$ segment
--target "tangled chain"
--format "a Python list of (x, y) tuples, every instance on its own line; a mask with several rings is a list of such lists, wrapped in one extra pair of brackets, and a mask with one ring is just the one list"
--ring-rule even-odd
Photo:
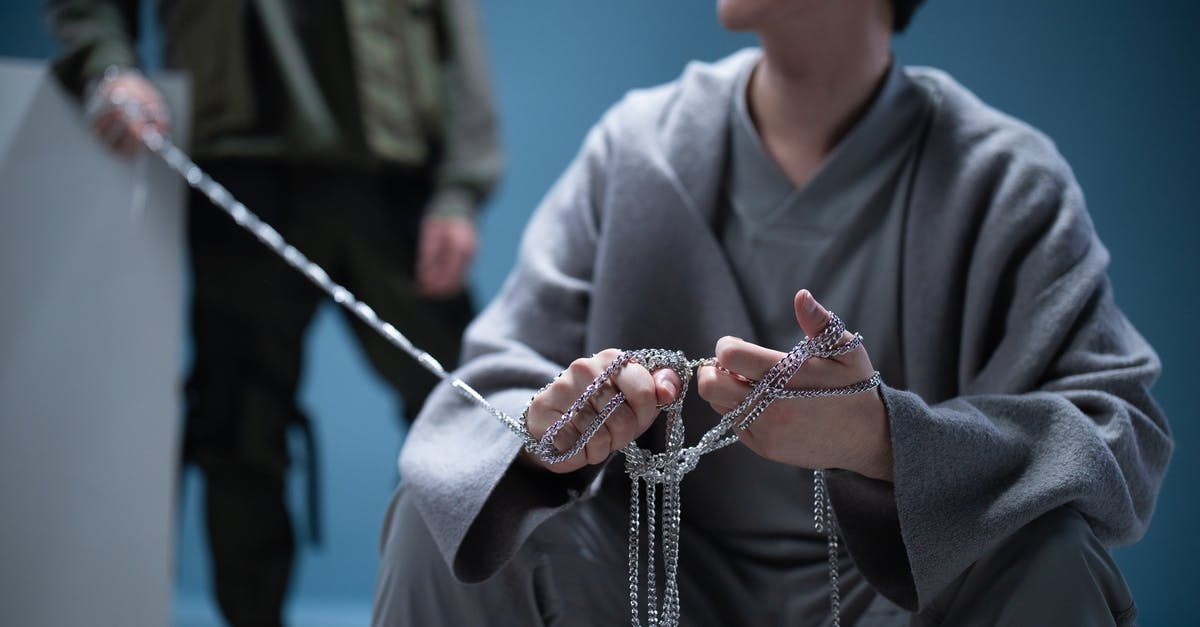
[[(804, 362), (813, 357), (832, 358), (849, 353), (862, 345), (862, 337), (856, 333), (849, 342), (841, 343), (846, 325), (834, 313), (827, 324), (817, 336), (803, 339), (761, 378), (752, 382), (752, 389), (738, 406), (726, 414), (691, 447), (684, 447), (684, 426), (681, 414), (683, 401), (696, 368), (709, 365), (729, 372), (713, 358), (689, 360), (680, 352), (661, 349), (625, 350), (598, 376), (538, 440), (524, 428), (519, 431), (526, 449), (548, 463), (557, 463), (577, 455), (624, 401), (624, 395), (618, 391), (582, 430), (579, 438), (565, 450), (556, 449), (553, 440), (563, 427), (575, 419), (605, 387), (611, 378), (629, 363), (637, 363), (652, 371), (668, 367), (678, 374), (682, 383), (676, 399), (660, 408), (665, 414), (666, 448), (655, 454), (632, 442), (623, 448), (626, 473), (631, 478), (628, 571), (631, 624), (641, 625), (640, 582), (641, 570), (641, 485), (645, 483), (646, 532), (647, 544), (653, 552), (657, 533), (661, 533), (664, 586), (661, 606), (658, 599), (657, 577), (653, 559), (648, 557), (645, 569), (645, 613), (647, 625), (667, 627), (679, 624), (680, 612), (677, 574), (681, 513), (680, 482), (696, 466), (700, 457), (738, 441), (733, 429), (747, 429), (778, 399), (849, 395), (872, 389), (881, 384), (878, 372), (857, 384), (835, 388), (788, 389), (784, 387)], [(814, 526), (828, 537), (833, 625), (840, 625), (840, 595), (838, 585), (838, 538), (822, 469), (814, 471)], [(661, 529), (656, 527), (657, 492), (662, 485)]]
[[(666, 414), (666, 449), (656, 454), (631, 443), (622, 449), (631, 481), (630, 516), (628, 554), (631, 621), (635, 627), (641, 626), (639, 598), (641, 519), (641, 483), (645, 484), (647, 544), (652, 554), (657, 534), (661, 533), (664, 585), (661, 604), (658, 599), (657, 576), (652, 555), (646, 566), (646, 621), (648, 626), (673, 627), (679, 624), (680, 604), (677, 577), (681, 515), (680, 482), (697, 464), (700, 457), (738, 441), (732, 430), (748, 428), (777, 399), (851, 395), (880, 386), (880, 373), (856, 384), (838, 388), (787, 389), (785, 385), (806, 360), (813, 357), (834, 358), (860, 347), (863, 339), (857, 333), (850, 342), (840, 343), (846, 327), (835, 314), (820, 334), (802, 340), (764, 375), (735, 409), (726, 414), (692, 447), (684, 447), (683, 401), (696, 368), (708, 365), (727, 371), (713, 358), (689, 360), (680, 352), (661, 349), (626, 350), (603, 371), (540, 439), (531, 436), (523, 416), (517, 420), (494, 406), (462, 379), (452, 377), (433, 356), (415, 346), (410, 340), (300, 252), (199, 167), (167, 137), (146, 126), (139, 135), (142, 143), (192, 186), (284, 260), (394, 346), (405, 352), (439, 379), (448, 382), (457, 393), (494, 416), (523, 441), (524, 447), (548, 463), (556, 463), (577, 455), (624, 401), (624, 395), (618, 391), (595, 416), (572, 446), (560, 451), (553, 444), (554, 438), (566, 424), (574, 420), (620, 369), (635, 362), (652, 371), (667, 367), (678, 373), (682, 385), (675, 400), (661, 408)], [(814, 470), (814, 522), (818, 531), (824, 531), (828, 536), (832, 615), (835, 627), (840, 624), (836, 527), (822, 469)], [(657, 491), (662, 484), (662, 528), (656, 527)]]

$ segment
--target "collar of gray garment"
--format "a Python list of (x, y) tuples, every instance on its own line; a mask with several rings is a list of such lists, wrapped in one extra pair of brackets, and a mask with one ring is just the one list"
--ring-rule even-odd
[(747, 99), (749, 79), (757, 63), (744, 65), (738, 78), (730, 120), (731, 133), (728, 187), (732, 209), (744, 220), (769, 228), (793, 227), (826, 231), (838, 228), (839, 207), (862, 205), (881, 183), (889, 178), (905, 154), (903, 145), (911, 142), (914, 136), (912, 129), (920, 121), (925, 99), (898, 61), (894, 60), (865, 114), (828, 155), (812, 179), (800, 189), (794, 186), (765, 148), (750, 116)]

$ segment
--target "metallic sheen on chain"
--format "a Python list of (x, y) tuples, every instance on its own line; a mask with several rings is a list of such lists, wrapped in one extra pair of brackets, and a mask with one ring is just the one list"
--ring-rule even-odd
[[(738, 441), (732, 429), (748, 429), (775, 400), (857, 394), (880, 386), (879, 372), (859, 383), (839, 388), (789, 389), (784, 386), (809, 357), (833, 358), (851, 352), (863, 344), (860, 334), (841, 344), (845, 326), (835, 314), (818, 336), (803, 339), (758, 381), (749, 380), (753, 389), (736, 408), (728, 413), (692, 447), (684, 447), (683, 402), (695, 370), (707, 365), (729, 372), (713, 358), (690, 360), (680, 352), (662, 349), (627, 350), (611, 363), (539, 439), (529, 433), (524, 414), (517, 420), (494, 406), (462, 379), (452, 377), (432, 355), (420, 349), (391, 324), (380, 319), (373, 309), (331, 278), (318, 264), (312, 262), (193, 162), (169, 139), (148, 126), (140, 135), (144, 145), (240, 225), (394, 346), (399, 348), (473, 404), (493, 415), (523, 442), (524, 448), (548, 463), (561, 462), (579, 453), (625, 399), (619, 391), (597, 413), (574, 444), (561, 452), (553, 444), (554, 437), (603, 391), (610, 378), (630, 363), (637, 363), (651, 371), (669, 367), (679, 375), (682, 385), (674, 401), (660, 408), (666, 415), (667, 446), (662, 453), (651, 453), (632, 442), (622, 449), (631, 482), (628, 551), (628, 579), (632, 626), (641, 627), (640, 595), (641, 483), (645, 483), (646, 532), (649, 556), (645, 567), (645, 614), (648, 627), (675, 627), (680, 621), (680, 602), (677, 578), (681, 516), (680, 482), (697, 464), (700, 457)], [(828, 537), (832, 624), (840, 626), (840, 602), (838, 582), (838, 541), (832, 505), (829, 499), (823, 470), (814, 470), (814, 525)], [(663, 591), (660, 603), (653, 550), (658, 538), (662, 545)], [(659, 484), (662, 504), (661, 525), (656, 525)]]

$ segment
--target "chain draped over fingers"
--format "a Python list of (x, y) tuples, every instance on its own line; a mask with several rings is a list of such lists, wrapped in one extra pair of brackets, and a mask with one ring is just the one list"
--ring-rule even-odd
[(864, 342), (860, 333), (848, 334), (843, 322), (836, 314), (830, 313), (829, 321), (821, 332), (814, 337), (803, 339), (757, 381), (731, 372), (714, 359), (709, 364), (724, 372), (744, 379), (753, 388), (742, 403), (732, 412), (737, 419), (736, 428), (746, 431), (776, 399), (814, 398), (832, 396), (846, 396), (874, 389), (881, 384), (880, 374), (876, 370), (869, 378), (844, 386), (791, 389), (786, 387), (788, 383), (804, 363), (811, 358), (835, 359), (847, 355), (860, 348)]
[[(657, 349), (646, 349), (620, 352), (606, 351), (615, 355), (606, 368), (593, 378), (584, 390), (541, 435), (527, 441), (525, 450), (537, 454), (546, 464), (559, 464), (583, 452), (614, 414), (626, 406), (624, 393), (613, 389), (611, 380), (632, 363), (650, 370), (673, 368), (682, 380), (682, 389), (672, 404), (681, 404), (694, 371), (701, 366), (711, 366), (748, 384), (751, 388), (740, 404), (725, 414), (715, 429), (724, 432), (727, 428), (748, 429), (775, 400), (850, 395), (874, 389), (882, 383), (878, 370), (866, 379), (845, 386), (792, 389), (786, 386), (802, 365), (811, 358), (837, 359), (859, 349), (864, 341), (861, 335), (847, 333), (845, 325), (836, 314), (830, 313), (829, 321), (819, 335), (804, 338), (759, 379), (751, 379), (729, 370), (714, 357), (689, 362), (680, 352)], [(532, 397), (522, 416), (522, 422), (528, 426), (529, 413), (535, 402), (565, 378), (561, 375)], [(581, 376), (585, 368), (574, 365), (564, 374)], [(607, 457), (607, 450), (603, 456), (588, 455), (587, 463), (598, 463)], [(590, 421), (580, 421), (584, 412), (593, 414)], [(559, 436), (570, 436), (568, 446), (560, 446), (565, 438)], [(563, 389), (573, 389), (570, 385), (563, 384)]]
[[(725, 368), (715, 357), (690, 362), (681, 352), (661, 350), (616, 351), (608, 364), (539, 436), (529, 432), (529, 411), (541, 399), (579, 388), (590, 372), (587, 360), (580, 360), (532, 398), (520, 420), (526, 427), (525, 450), (538, 456), (546, 464), (564, 464), (583, 452), (587, 463), (600, 463), (614, 450), (610, 432), (606, 428), (617, 412), (627, 407), (625, 393), (614, 388), (613, 381), (625, 368), (640, 367), (650, 371), (671, 367), (682, 381), (679, 392), (670, 402), (653, 406), (666, 413), (667, 450), (657, 454), (639, 448), (632, 438), (620, 450), (626, 455), (626, 471), (632, 480), (630, 509), (629, 570), (631, 613), (635, 625), (639, 624), (639, 563), (642, 518), (638, 485), (646, 482), (646, 521), (649, 544), (654, 545), (656, 485), (662, 484), (662, 549), (664, 573), (662, 605), (659, 609), (654, 562), (646, 564), (646, 611), (653, 625), (676, 625), (680, 614), (676, 572), (679, 547), (679, 483), (703, 455), (738, 441), (738, 436), (726, 435), (731, 429), (746, 430), (775, 400), (850, 395), (879, 387), (881, 380), (877, 370), (867, 379), (846, 386), (791, 389), (786, 386), (802, 365), (813, 357), (835, 360), (862, 348), (862, 335), (847, 333), (843, 322), (832, 312), (821, 332), (800, 342), (756, 381)], [(681, 406), (694, 371), (703, 366), (712, 366), (750, 387), (749, 393), (692, 447), (685, 447)], [(831, 605), (835, 625), (839, 623), (839, 591), (836, 559), (838, 543), (831, 504), (825, 494), (823, 471), (815, 470), (814, 481), (816, 527), (829, 537)], [(581, 415), (591, 413), (593, 419), (580, 423)]]
[[(583, 452), (588, 463), (599, 463), (615, 450), (622, 449), (643, 431), (661, 410), (681, 404), (692, 375), (693, 367), (680, 352), (657, 349), (645, 349), (633, 351), (603, 351), (592, 359), (615, 355), (604, 369), (594, 377), (565, 410), (554, 410), (560, 415), (542, 431), (530, 423), (530, 415), (540, 401), (548, 407), (558, 407), (563, 394), (577, 389), (590, 376), (589, 363), (593, 360), (577, 360), (562, 374), (536, 394), (525, 407), (521, 420), (531, 432), (525, 448), (549, 465), (560, 464)], [(655, 385), (651, 377), (641, 376), (643, 372), (651, 373), (668, 367), (679, 377), (680, 387), (674, 398), (665, 404), (657, 403)], [(622, 390), (617, 390), (613, 382), (620, 378)], [(635, 377), (625, 376), (629, 370), (639, 371)], [(636, 411), (628, 404), (629, 399), (641, 411)]]

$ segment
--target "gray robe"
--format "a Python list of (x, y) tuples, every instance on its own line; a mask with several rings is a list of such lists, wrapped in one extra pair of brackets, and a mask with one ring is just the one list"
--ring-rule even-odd
[[(992, 545), (1049, 510), (1065, 505), (1077, 509), (1106, 544), (1134, 543), (1146, 530), (1172, 446), (1168, 425), (1148, 392), (1161, 367), (1155, 354), (1115, 306), (1105, 271), (1109, 256), (1093, 231), (1080, 191), (1069, 169), (1048, 138), (987, 106), (942, 72), (908, 68), (934, 109), (923, 129), (903, 229), (898, 334), (907, 390), (883, 388), (894, 448), (894, 485), (843, 471), (831, 471), (829, 482), (845, 545), (874, 588), (907, 609), (921, 608)], [(535, 212), (524, 237), (517, 265), (501, 292), (468, 330), (461, 376), (509, 414), (517, 415), (532, 394), (574, 359), (607, 348), (668, 347), (695, 357), (710, 355), (719, 336), (756, 337), (712, 224), (723, 178), (731, 94), (739, 70), (758, 59), (758, 51), (744, 51), (715, 64), (691, 63), (677, 82), (628, 94), (589, 132), (580, 153)], [(475, 582), (494, 574), (538, 525), (556, 512), (623, 479), (621, 462), (554, 478), (510, 466), (521, 444), (501, 424), (442, 385), (435, 391), (409, 435), (399, 462), (405, 483), (455, 576)], [(762, 508), (760, 485), (800, 481), (801, 474), (736, 446), (706, 457), (684, 481), (684, 522), (735, 530), (742, 513)], [(684, 414), (692, 442), (717, 419), (702, 401), (692, 397)], [(744, 489), (712, 489), (710, 479), (744, 472)], [(644, 445), (662, 445), (658, 425), (639, 441)]]

